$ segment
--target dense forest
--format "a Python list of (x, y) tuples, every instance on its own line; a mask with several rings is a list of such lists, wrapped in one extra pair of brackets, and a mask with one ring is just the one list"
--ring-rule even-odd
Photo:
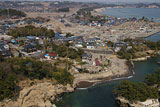
[(15, 16), (21, 17), (25, 17), (26, 15), (24, 12), (12, 9), (0, 9), (0, 16), (8, 16), (8, 13), (10, 17)]
[(55, 34), (53, 30), (48, 30), (47, 28), (41, 27), (35, 27), (31, 25), (27, 25), (29, 26), (22, 27), (11, 29), (9, 30), (8, 35), (10, 35), (14, 37), (18, 37), (31, 36), (29, 35), (36, 36), (43, 36), (51, 38), (55, 36)]
[(32, 80), (36, 79), (40, 80), (45, 78), (49, 79), (53, 79), (57, 81), (57, 83), (66, 85), (67, 83), (72, 84), (74, 77), (65, 69), (59, 68), (55, 66), (52, 66), (50, 63), (46, 62), (42, 62), (34, 59), (28, 58), (14, 58), (6, 59), (4, 60), (1, 56), (0, 69), (0, 100), (2, 100), (5, 98), (9, 98), (17, 94), (18, 93), (18, 89), (16, 84), (20, 81), (27, 79), (31, 79)]
[(123, 97), (131, 102), (140, 101), (144, 101), (148, 99), (155, 99), (160, 97), (159, 94), (158, 90), (160, 85), (160, 68), (159, 68), (152, 74), (148, 74), (145, 79), (143, 83), (139, 83), (133, 82), (126, 80), (121, 82), (119, 86), (115, 87), (114, 92), (116, 96), (118, 96)]

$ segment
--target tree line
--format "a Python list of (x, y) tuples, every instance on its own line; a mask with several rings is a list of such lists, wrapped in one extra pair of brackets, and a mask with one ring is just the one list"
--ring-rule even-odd
[(67, 57), (71, 59), (76, 59), (80, 58), (81, 60), (82, 54), (85, 52), (81, 49), (79, 49), (77, 50), (69, 47), (70, 44), (68, 43), (66, 43), (60, 46), (56, 45), (57, 44), (52, 44), (52, 48), (55, 53), (56, 53), (61, 57)]
[(26, 79), (30, 79), (32, 80), (36, 79), (40, 80), (45, 78), (49, 79), (53, 79), (57, 81), (57, 83), (65, 85), (68, 84), (72, 84), (73, 82), (74, 77), (65, 69), (59, 68), (47, 62), (41, 62), (41, 61), (29, 58), (9, 58), (11, 59), (6, 59), (1, 62), (0, 63), (0, 100), (2, 100), (6, 98), (10, 98), (14, 96), (19, 92), (17, 89), (18, 86), (17, 85), (18, 82)]
[(159, 94), (158, 90), (160, 86), (160, 68), (159, 68), (152, 74), (148, 74), (145, 79), (144, 82), (138, 83), (126, 80), (125, 80), (121, 82), (120, 83), (116, 88), (115, 86), (114, 93), (115, 95), (121, 97), (123, 97), (131, 102), (142, 101), (142, 102), (147, 100), (148, 99), (156, 99), (160, 97)]
[(117, 52), (118, 56), (121, 58), (129, 60), (129, 59), (133, 59), (137, 57), (136, 54), (138, 52), (145, 52), (147, 50), (154, 50), (156, 52), (160, 50), (160, 41), (154, 42), (141, 39), (138, 40), (128, 39), (123, 40), (126, 42), (129, 42), (129, 46), (133, 47), (129, 49), (126, 48), (128, 47), (125, 47), (125, 46), (121, 48), (121, 50)]
[(47, 28), (41, 27), (37, 27), (30, 25), (28, 25), (24, 27), (20, 27), (12, 29), (9, 30), (8, 35), (15, 37), (15, 38), (20, 37), (31, 36), (29, 35), (35, 36), (39, 36), (37, 37), (43, 36), (51, 38), (55, 36), (55, 32), (52, 30), (48, 30)]
[(10, 17), (14, 16), (25, 17), (27, 15), (23, 12), (18, 10), (12, 9), (0, 9), (0, 16), (8, 16), (8, 13)]

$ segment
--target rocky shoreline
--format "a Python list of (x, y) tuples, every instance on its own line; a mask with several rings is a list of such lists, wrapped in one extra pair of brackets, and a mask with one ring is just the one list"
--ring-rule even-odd
[(137, 58), (133, 59), (129, 59), (132, 61), (145, 61), (149, 58), (158, 56), (159, 54), (160, 56), (160, 51), (156, 52), (154, 52), (151, 54), (150, 55)]
[(104, 78), (102, 77), (97, 79), (96, 77), (94, 81), (95, 82), (84, 81), (80, 81), (78, 85), (74, 84), (72, 86), (68, 84), (66, 86), (59, 84), (55, 83), (54, 80), (46, 80), (48, 79), (40, 80), (30, 80), (20, 81), (22, 82), (18, 83), (18, 86), (20, 86), (21, 90), (20, 89), (19, 95), (14, 97), (14, 101), (11, 97), (11, 99), (6, 99), (1, 102), (0, 103), (0, 107), (31, 107), (35, 106), (46, 107), (51, 107), (55, 106), (53, 103), (56, 98), (60, 95), (64, 93), (72, 92), (76, 89), (85, 89), (93, 86), (96, 84), (104, 82), (110, 81), (127, 78), (131, 78), (133, 74), (133, 72), (131, 72), (133, 69), (133, 65), (130, 63), (132, 62), (127, 61), (126, 63), (129, 69), (124, 72), (119, 74), (120, 75), (109, 76)]
[(95, 85), (95, 84), (104, 83), (105, 82), (117, 80), (129, 78), (133, 77), (134, 73), (133, 69), (134, 67), (133, 63), (129, 61), (126, 62), (126, 63), (128, 67), (128, 71), (121, 75), (108, 76), (108, 77), (103, 78), (99, 78), (94, 81), (98, 81), (97, 82), (83, 81), (79, 82), (76, 86), (76, 89), (86, 89), (91, 87)]
[(138, 101), (136, 102), (132, 102), (132, 103), (125, 99), (126, 98), (121, 97), (117, 97), (116, 100), (117, 104), (121, 107), (159, 107), (160, 105), (159, 101), (157, 100), (159, 99), (149, 99), (143, 102)]
[[(58, 84), (53, 84), (53, 82), (52, 81), (44, 80), (46, 81), (41, 81), (35, 82), (34, 80), (35, 83), (31, 86), (27, 86), (23, 87), (23, 88), (20, 92), (18, 96), (14, 97), (14, 101), (13, 99), (6, 99), (1, 102), (0, 103), (0, 107), (53, 107), (52, 101), (53, 102), (55, 100), (56, 96), (65, 92), (70, 92), (74, 91), (74, 87), (72, 87), (72, 86), (68, 84), (65, 86)], [(27, 82), (31, 80), (26, 80), (28, 81), (23, 81), (23, 84), (27, 84), (30, 82)], [(33, 81), (31, 82), (30, 83), (34, 82)]]
[[(109, 76), (108, 77), (95, 79), (94, 82), (86, 81), (81, 81), (76, 85), (75, 83), (73, 86), (69, 85), (69, 84), (65, 86), (58, 84), (53, 83), (52, 81), (46, 80), (35, 82), (31, 87), (30, 85), (26, 86), (24, 85), (22, 89), (19, 94), (19, 96), (15, 96), (18, 98), (14, 100), (10, 99), (3, 100), (3, 102), (0, 102), (0, 107), (21, 107), (36, 106), (47, 107), (51, 107), (55, 106), (53, 103), (56, 98), (60, 95), (67, 92), (72, 92), (76, 89), (86, 89), (91, 87), (97, 84), (111, 81), (123, 79), (132, 78), (134, 74), (133, 67), (134, 69), (134, 65), (132, 61), (127, 61), (126, 64), (128, 67), (128, 71), (123, 74), (119, 75)], [(20, 83), (23, 84), (32, 84), (30, 83), (34, 81), (25, 81), (25, 83)]]
[(156, 32), (151, 35), (149, 35), (145, 37), (142, 38), (145, 38), (150, 37), (156, 34), (160, 33), (160, 31), (158, 31)]

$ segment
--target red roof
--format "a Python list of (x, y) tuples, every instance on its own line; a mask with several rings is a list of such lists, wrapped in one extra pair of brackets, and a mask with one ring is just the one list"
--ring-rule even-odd
[(66, 107), (70, 107), (70, 105), (66, 105)]
[(98, 58), (95, 59), (96, 66), (100, 66), (100, 61), (99, 63)]
[(47, 54), (52, 57), (56, 57), (57, 55), (57, 54), (50, 52)]

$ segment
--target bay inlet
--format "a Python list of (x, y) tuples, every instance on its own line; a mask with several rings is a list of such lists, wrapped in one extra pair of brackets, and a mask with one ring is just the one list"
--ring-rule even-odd
[[(65, 93), (62, 98), (56, 105), (59, 107), (67, 107), (65, 106), (74, 107), (118, 107), (118, 106), (115, 102), (115, 98), (113, 94), (113, 91), (114, 87), (118, 85), (122, 80), (126, 80), (138, 82), (143, 82), (147, 74), (152, 73), (160, 66), (156, 63), (159, 61), (160, 61), (160, 56), (157, 57), (147, 59), (149, 60), (138, 62), (134, 62), (134, 66), (133, 71), (134, 69), (135, 75), (134, 74), (133, 78), (128, 78), (117, 80), (107, 82), (103, 83), (97, 84), (94, 86), (85, 90), (76, 90), (72, 93)], [(104, 11), (103, 14), (105, 11), (105, 14), (112, 16), (121, 17), (126, 16), (127, 18), (133, 15), (128, 15), (128, 16), (125, 14), (132, 13), (131, 11), (131, 10), (137, 12), (139, 13), (133, 16), (135, 16), (139, 17), (145, 16), (149, 18), (154, 17), (153, 20), (155, 20), (158, 18), (160, 18), (160, 14), (158, 15), (152, 15), (153, 13), (153, 11), (158, 12), (160, 13), (160, 9), (152, 9), (148, 11), (152, 13), (148, 13), (144, 12), (149, 10), (147, 9), (143, 9), (143, 8), (136, 10), (138, 9), (125, 10), (127, 12), (123, 12), (124, 8), (123, 8), (119, 10), (115, 9), (111, 10), (108, 14), (108, 10)], [(160, 40), (160, 33), (157, 33), (153, 35), (145, 38), (145, 39), (153, 41), (156, 41)], [(133, 13), (134, 14), (134, 12)]]

